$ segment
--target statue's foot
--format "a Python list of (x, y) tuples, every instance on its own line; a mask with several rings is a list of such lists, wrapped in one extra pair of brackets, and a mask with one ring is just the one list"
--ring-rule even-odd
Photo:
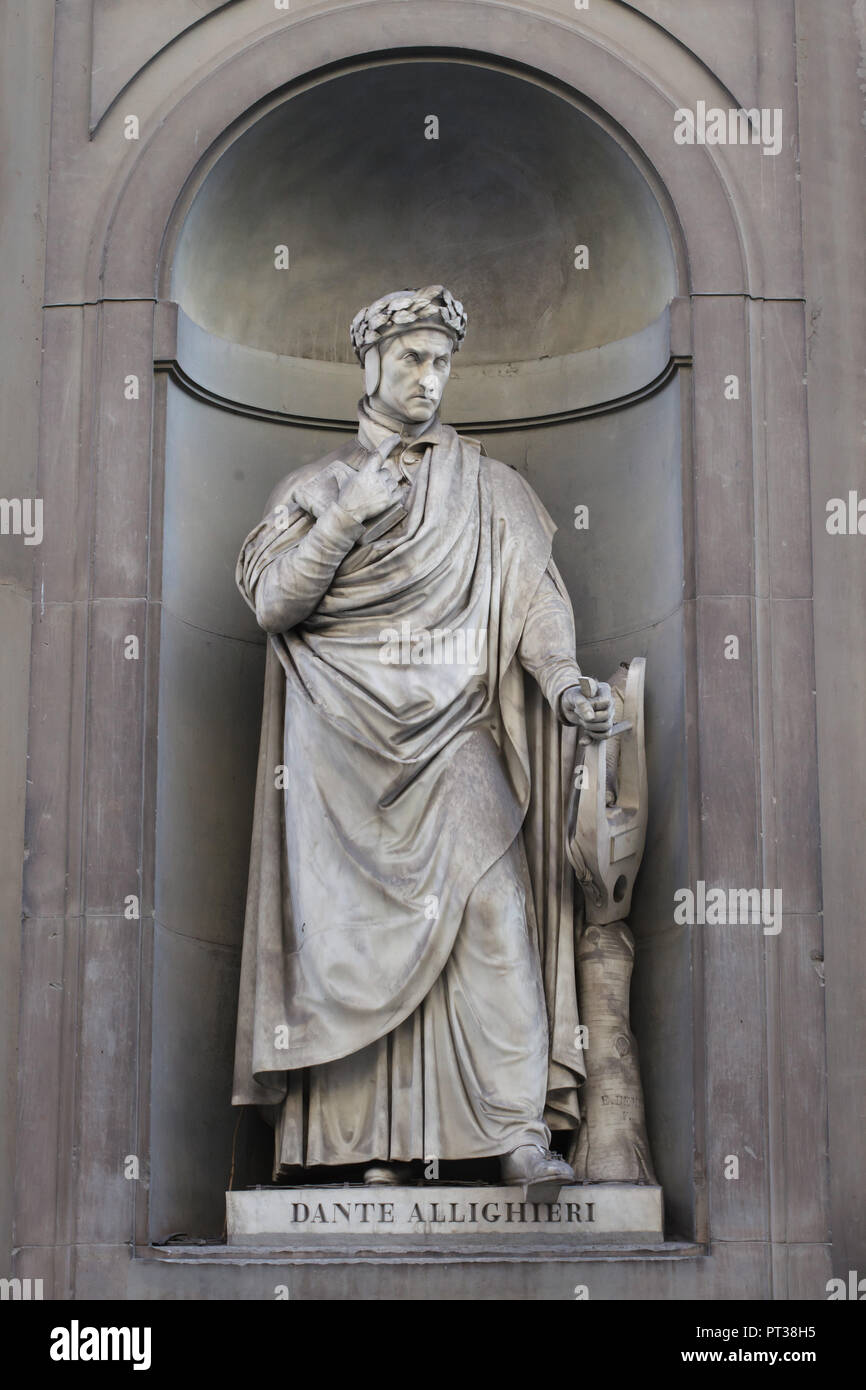
[(410, 1163), (379, 1163), (369, 1166), (364, 1173), (364, 1182), (368, 1185), (402, 1185), (408, 1180), (411, 1169)]
[(506, 1185), (518, 1185), (522, 1187), (525, 1199), (533, 1201), (555, 1202), (561, 1187), (574, 1181), (574, 1174), (570, 1165), (556, 1153), (534, 1144), (524, 1144), (501, 1158), (501, 1178)]

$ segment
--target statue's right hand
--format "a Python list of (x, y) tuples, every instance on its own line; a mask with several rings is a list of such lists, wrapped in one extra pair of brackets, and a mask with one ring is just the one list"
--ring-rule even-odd
[(341, 507), (352, 515), (357, 522), (364, 522), (382, 512), (399, 499), (399, 483), (383, 465), (388, 456), (400, 439), (399, 434), (394, 433), (387, 438), (356, 473), (343, 484), (337, 499)]

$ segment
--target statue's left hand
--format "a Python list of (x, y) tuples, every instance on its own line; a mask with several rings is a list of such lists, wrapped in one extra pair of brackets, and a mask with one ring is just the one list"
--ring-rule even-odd
[(600, 740), (608, 736), (613, 725), (614, 715), (614, 703), (610, 685), (604, 682), (597, 682), (597, 693), (591, 698), (584, 697), (578, 685), (568, 687), (560, 697), (561, 716), (565, 722), (578, 726), (589, 734), (592, 739)]

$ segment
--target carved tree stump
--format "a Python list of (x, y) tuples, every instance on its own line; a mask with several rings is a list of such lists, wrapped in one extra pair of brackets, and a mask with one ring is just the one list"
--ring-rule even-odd
[(655, 1179), (646, 1132), (644, 1106), (636, 1043), (629, 1024), (629, 992), (634, 954), (633, 936), (625, 920), (601, 926), (587, 924), (578, 940), (577, 955), (580, 1019), (589, 1032), (586, 1052), (587, 1080), (581, 1091), (582, 1121), (570, 1158), (578, 1181), (655, 1183)]
[(586, 919), (578, 937), (576, 953), (580, 1020), (587, 1030), (585, 1049), (587, 1080), (581, 1092), (582, 1122), (569, 1157), (578, 1181), (655, 1183), (646, 1130), (636, 1043), (629, 1022), (629, 997), (635, 946), (626, 918), (646, 839), (647, 797), (643, 707), (645, 660), (638, 658), (623, 664), (610, 680), (620, 732), (612, 739), (590, 744), (585, 750), (580, 792), (573, 795), (568, 820), (568, 853), (584, 895)]

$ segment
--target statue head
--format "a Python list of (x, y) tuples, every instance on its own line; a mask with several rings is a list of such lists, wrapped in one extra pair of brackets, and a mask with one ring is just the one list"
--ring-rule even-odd
[(458, 350), (465, 334), (467, 319), (463, 306), (443, 286), (436, 285), (420, 290), (407, 290), (390, 293), (360, 311), (353, 320), (350, 331), (356, 355), (364, 367), (366, 394), (371, 404), (404, 423), (424, 423), (437, 412), (450, 371), (452, 353)]

